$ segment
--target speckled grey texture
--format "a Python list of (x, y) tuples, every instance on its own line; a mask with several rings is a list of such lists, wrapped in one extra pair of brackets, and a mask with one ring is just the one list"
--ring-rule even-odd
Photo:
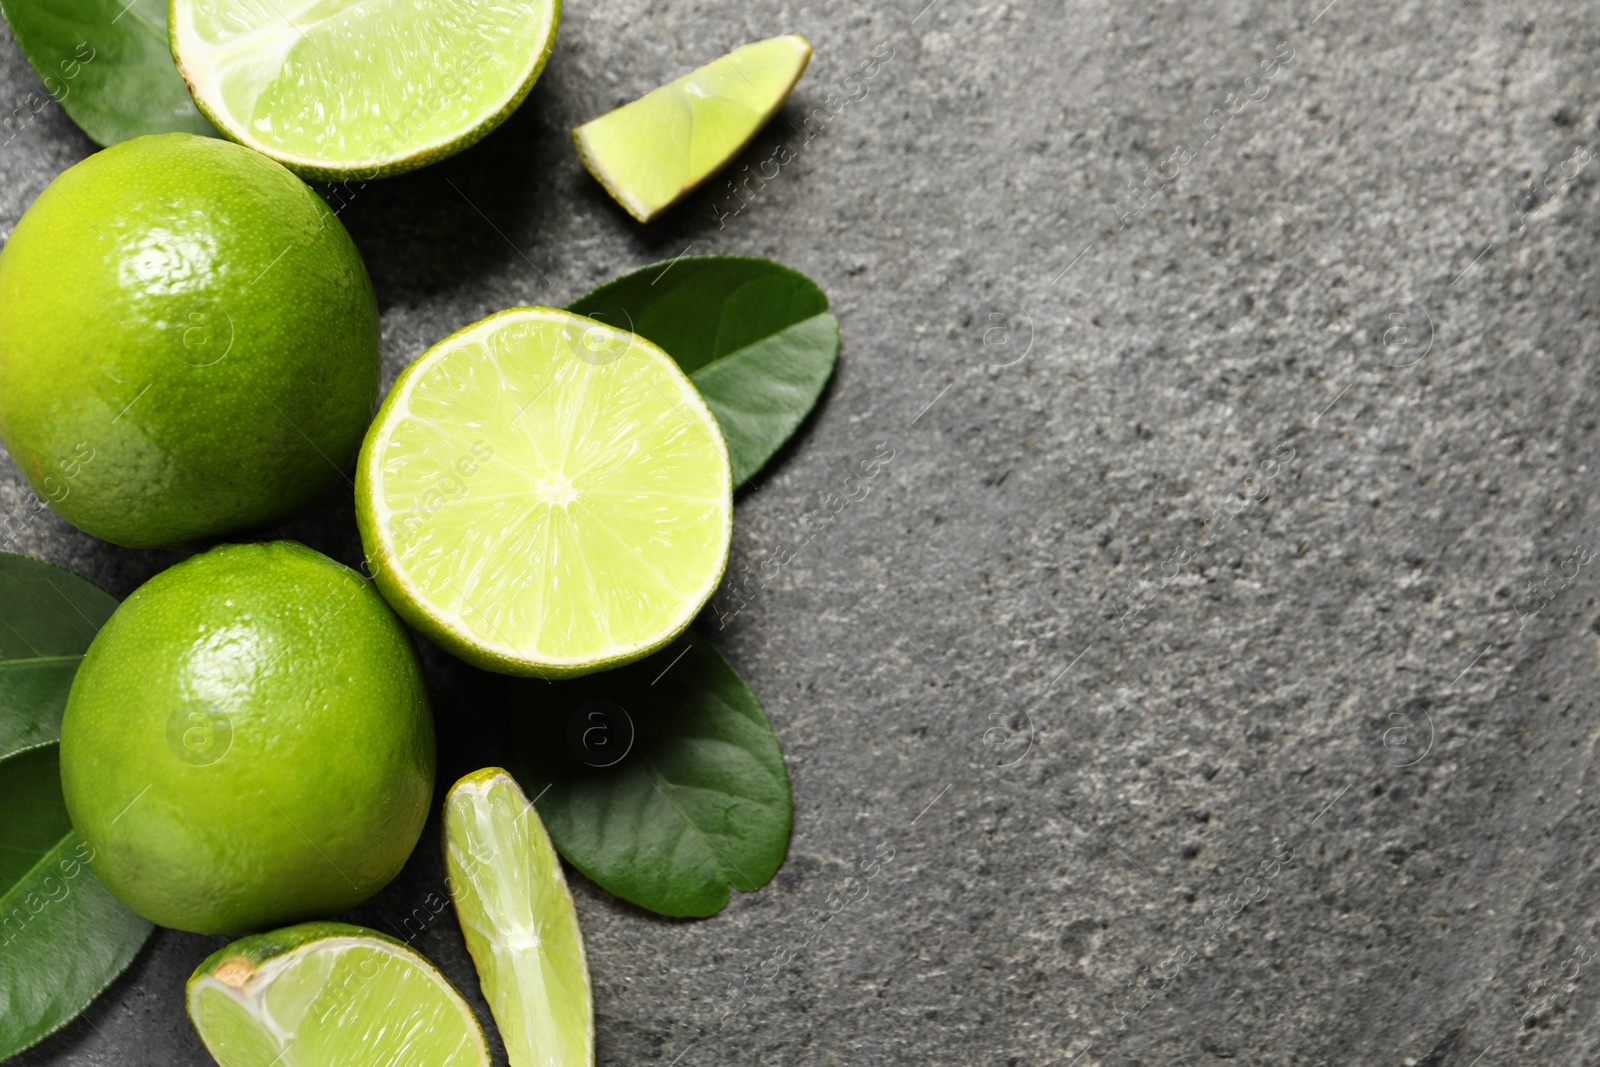
[[(791, 763), (797, 814), (789, 859), (773, 884), (706, 922), (656, 920), (574, 878), (593, 968), (601, 1063), (722, 1064), (1589, 1064), (1600, 1058), (1600, 850), (1589, 778), (1600, 721), (1595, 691), (1600, 433), (1596, 380), (1600, 4), (1466, 0), (1151, 3), (572, 1), (548, 70), (521, 111), (479, 147), (421, 173), (359, 189), (342, 214), (367, 258), (382, 302), (386, 380), (443, 334), (514, 302), (562, 304), (618, 273), (684, 252), (770, 255), (811, 275), (831, 294), (845, 337), (838, 373), (816, 416), (737, 508), (736, 568), (790, 545), (795, 557), (716, 637), (763, 698)], [(734, 168), (795, 157), (741, 197), (718, 182), (648, 229), (631, 223), (580, 167), (567, 128), (745, 41), (790, 30), (812, 38), (817, 55), (794, 100)], [(206, 1056), (181, 1014), (182, 978), (219, 940), (161, 932), (105, 998), (21, 1063), (198, 1065)], [(424, 904), (443, 883), (435, 820), (405, 875), (354, 918), (408, 934), (481, 1004), (454, 920)], [(441, 743), (441, 779), (508, 758), (495, 684), (430, 651)], [(7, 228), (53, 176), (92, 148), (52, 106), (0, 151), (0, 216)], [(15, 545), (127, 593), (174, 558), (106, 547), (43, 514)], [(347, 493), (281, 531), (354, 563), (358, 550)], [(0, 92), (20, 100), (36, 81), (8, 41), (0, 51)], [(893, 450), (862, 499), (847, 466)], [(0, 504), (21, 514), (26, 488), (7, 466)], [(833, 93), (834, 113), (808, 141), (802, 122)], [(801, 516), (835, 507), (835, 519), (807, 543)], [(849, 79), (878, 53), (874, 78)]]

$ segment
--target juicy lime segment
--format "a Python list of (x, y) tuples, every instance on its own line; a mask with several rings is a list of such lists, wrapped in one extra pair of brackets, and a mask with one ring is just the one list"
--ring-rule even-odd
[(445, 857), (456, 911), (485, 995), (505, 1045), (511, 1067), (581, 1067), (594, 1063), (592, 1001), (583, 943), (574, 906), (557, 854), (534, 807), (508, 772), (492, 767), (460, 779), (447, 796), (444, 817)]
[(211, 955), (187, 982), (187, 1012), (211, 1055), (224, 1067), (391, 1067), (487, 1067), (490, 1057), (482, 1030), (463, 998), (427, 960), (398, 941), (362, 928), (330, 923), (313, 923), (243, 939)]
[(748, 44), (634, 101), (574, 129), (573, 137), (585, 165), (626, 210), (641, 222), (649, 222), (737, 155), (781, 106), (805, 70), (812, 53), (810, 42), (798, 35), (786, 35)]
[(321, 177), (376, 176), (411, 169), (464, 148), (494, 128), (521, 102), (540, 73), (553, 45), (561, 0), (492, 4), (468, 0), (393, 0), (373, 4), (349, 0), (171, 0), (170, 31), (174, 54), (200, 109), (230, 137), (308, 175)]
[(440, 342), (402, 373), (363, 443), (357, 474), (358, 524), (379, 588), (400, 613), (437, 643), (479, 667), (513, 674), (563, 677), (622, 664), (656, 651), (683, 631), (712, 594), (725, 568), (731, 534), (731, 472), (726, 447), (714, 417), (691, 382), (663, 351), (637, 336), (561, 310), (519, 307), (488, 318)]

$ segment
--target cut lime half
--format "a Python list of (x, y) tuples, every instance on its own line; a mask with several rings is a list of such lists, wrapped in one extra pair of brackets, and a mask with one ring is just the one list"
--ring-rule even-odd
[(661, 649), (685, 629), (714, 592), (725, 569), (731, 533), (731, 473), (726, 445), (713, 415), (689, 379), (669, 356), (641, 337), (568, 312), (544, 308), (520, 308), (498, 313), (438, 343), (404, 371), (381, 407), (360, 452), (356, 482), (357, 518), (368, 562), (380, 590), (400, 614), (440, 646), (481, 668), (512, 674), (563, 678), (619, 665)]
[(483, 3), (476, 0), (264, 0), (171, 0), (169, 32), (174, 56), (200, 110), (230, 138), (274, 158), (305, 177), (365, 180), (413, 169), (462, 150), (488, 133), (518, 107), (539, 75), (552, 48), (560, 15), (560, 0)]
[(631, 215), (647, 223), (678, 201), (736, 156), (781, 106), (805, 70), (813, 50), (804, 36), (786, 35), (749, 44), (642, 97), (574, 129), (574, 142), (587, 168)]
[(446, 799), (444, 817), (445, 855), (452, 896), (465, 940), (507, 1052), (510, 1067), (589, 1067), (594, 1061), (591, 987), (575, 908), (556, 853), (536, 810), (508, 772), (490, 767), (458, 780)]
[(488, 1067), (491, 1061), (484, 1035), (469, 1005), (429, 961), (397, 940), (360, 927), (334, 923), (309, 923), (241, 939), (206, 958), (187, 983), (187, 1011), (208, 1051), (222, 1067)]

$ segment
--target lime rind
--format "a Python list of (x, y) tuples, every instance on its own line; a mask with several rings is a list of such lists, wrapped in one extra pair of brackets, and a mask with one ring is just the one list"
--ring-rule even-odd
[(570, 677), (631, 662), (664, 647), (685, 630), (721, 583), (732, 533), (732, 475), (726, 444), (707, 404), (681, 369), (659, 348), (635, 335), (565, 311), (517, 307), (492, 316), (441, 341), (405, 370), (380, 409), (361, 451), (356, 478), (358, 524), (377, 586), (399, 613), (441, 647), (482, 668), (523, 676)]
[(619, 204), (640, 222), (650, 223), (735, 157), (782, 106), (809, 63), (813, 48), (804, 36), (789, 34), (748, 44), (573, 130), (574, 143), (585, 166)]
[(522, 0), (513, 4), (480, 4), (465, 0), (427, 0), (404, 9), (427, 8), (422, 17), (400, 18), (401, 5), (352, 3), (347, 0), (169, 0), (169, 36), (173, 55), (199, 110), (228, 137), (281, 162), (306, 179), (365, 180), (406, 172), (463, 150), (489, 133), (519, 106), (538, 79), (552, 51), (561, 14), (561, 0)]
[(557, 854), (537, 812), (510, 774), (499, 768), (488, 768), (459, 780), (446, 798), (443, 839), (451, 893), (463, 934), (507, 1052), (510, 1067), (587, 1067), (594, 1062), (593, 1007), (585, 951), (575, 907)]
[(429, 961), (399, 941), (367, 929), (335, 923), (309, 923), (240, 940), (214, 953), (198, 967), (186, 986), (186, 1004), (190, 1018), (212, 1057), (224, 1067), (354, 1067), (398, 1065), (413, 1067), (487, 1067), (491, 1059), (482, 1029), (467, 1002)]

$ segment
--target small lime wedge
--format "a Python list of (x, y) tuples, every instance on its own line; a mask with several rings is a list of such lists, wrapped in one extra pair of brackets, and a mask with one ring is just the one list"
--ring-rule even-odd
[(394, 0), (378, 3), (335, 0), (170, 0), (170, 37), (174, 56), (200, 110), (232, 139), (276, 159), (305, 177), (365, 180), (413, 169), (458, 151), (480, 139), (516, 109), (536, 81), (552, 49), (561, 10), (560, 0), (523, 0), (517, 3), (478, 3), (467, 0)]
[(804, 36), (785, 35), (749, 44), (634, 101), (574, 129), (573, 135), (579, 154), (592, 174), (628, 212), (641, 222), (650, 222), (736, 156), (781, 106), (805, 70), (813, 50)]
[(520, 676), (569, 677), (631, 662), (665, 646), (686, 628), (716, 589), (726, 565), (733, 520), (729, 455), (715, 417), (686, 375), (666, 353), (638, 336), (568, 312), (544, 308), (516, 308), (490, 317), (438, 343), (403, 372), (373, 421), (357, 462), (357, 521), (375, 582), (394, 609), (441, 647), (482, 668)]
[(398, 940), (358, 926), (324, 922), (303, 924), (241, 939), (214, 953), (201, 964), (187, 983), (187, 1011), (208, 1051), (222, 1067), (485, 1067), (491, 1062), (484, 1034), (469, 1005), (431, 963)]
[(452, 787), (445, 804), (443, 833), (449, 885), (465, 940), (507, 1052), (510, 1067), (588, 1067), (594, 1060), (592, 999), (583, 943), (574, 905), (558, 857), (536, 810), (508, 772), (490, 767), (463, 778)]

